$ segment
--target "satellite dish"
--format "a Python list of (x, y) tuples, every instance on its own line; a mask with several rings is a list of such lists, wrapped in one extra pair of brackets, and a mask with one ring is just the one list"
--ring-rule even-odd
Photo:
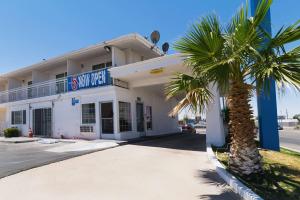
[(160, 34), (159, 31), (156, 30), (152, 32), (150, 38), (151, 36), (151, 41), (156, 45), (158, 42), (160, 38)]
[(166, 42), (162, 45), (162, 49), (164, 53), (165, 54), (166, 54), (169, 48), (169, 44), (170, 43)]

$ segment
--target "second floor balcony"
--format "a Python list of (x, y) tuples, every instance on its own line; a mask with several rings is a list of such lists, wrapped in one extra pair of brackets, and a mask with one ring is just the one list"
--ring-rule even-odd
[(42, 97), (61, 94), (74, 91), (110, 85), (113, 85), (125, 88), (128, 88), (128, 83), (120, 80), (111, 78), (111, 77), (107, 69), (101, 69), (103, 70), (92, 71), (74, 75), (58, 79), (50, 80), (30, 85), (31, 86), (21, 87), (0, 92), (0, 103), (5, 103), (37, 98)]

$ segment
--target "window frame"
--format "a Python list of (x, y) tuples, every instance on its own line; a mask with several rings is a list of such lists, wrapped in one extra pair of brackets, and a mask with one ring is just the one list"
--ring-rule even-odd
[[(153, 129), (153, 111), (152, 106), (146, 106), (146, 114), (145, 112), (146, 116), (146, 130), (148, 131), (152, 131)], [(149, 114), (148, 112), (149, 110)], [(148, 118), (149, 116), (149, 120)]]
[(55, 92), (56, 94), (60, 94), (66, 92), (67, 88), (67, 81), (65, 80), (67, 77), (67, 72), (63, 72), (63, 73), (56, 74), (55, 77), (56, 83)]
[[(96, 124), (96, 104), (94, 103), (83, 103), (85, 104), (81, 104), (81, 124), (84, 125), (91, 125)], [(84, 106), (87, 105), (93, 105), (94, 107), (94, 112), (92, 118), (93, 117), (92, 119), (91, 116), (88, 116), (90, 117), (86, 120), (88, 121), (84, 121), (85, 119), (83, 118), (87, 116), (84, 115)], [(88, 113), (88, 115), (92, 115), (91, 113)], [(89, 109), (91, 109), (90, 107)]]
[[(112, 61), (108, 61), (110, 62), (105, 62), (93, 65), (92, 66), (92, 71), (96, 71), (112, 67)], [(98, 68), (96, 67), (101, 66)]]
[(11, 111), (11, 124), (14, 125), (22, 125), (26, 124), (26, 110), (13, 110), (15, 111)]
[[(128, 132), (132, 131), (132, 119), (131, 104), (130, 102), (118, 101), (119, 120), (119, 131), (122, 132)], [(129, 106), (128, 107), (126, 111), (128, 111), (128, 113), (125, 113), (123, 114), (124, 116), (125, 119), (121, 119), (122, 115), (121, 117), (121, 106), (122, 104), (125, 105)], [(125, 121), (127, 120), (127, 124), (125, 125), (122, 124), (121, 120)], [(129, 117), (126, 119), (125, 117)]]

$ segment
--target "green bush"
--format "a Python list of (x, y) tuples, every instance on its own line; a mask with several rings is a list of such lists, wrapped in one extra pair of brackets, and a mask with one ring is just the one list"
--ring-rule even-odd
[(8, 138), (13, 137), (19, 137), (19, 130), (16, 128), (8, 128), (4, 130), (4, 136)]

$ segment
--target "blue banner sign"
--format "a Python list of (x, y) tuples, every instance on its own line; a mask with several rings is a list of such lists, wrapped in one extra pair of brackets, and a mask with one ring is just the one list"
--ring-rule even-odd
[(68, 77), (68, 91), (76, 91), (78, 90), (90, 88), (102, 86), (109, 85), (111, 81), (110, 78), (109, 73), (107, 69), (103, 69), (98, 71), (85, 73)]

